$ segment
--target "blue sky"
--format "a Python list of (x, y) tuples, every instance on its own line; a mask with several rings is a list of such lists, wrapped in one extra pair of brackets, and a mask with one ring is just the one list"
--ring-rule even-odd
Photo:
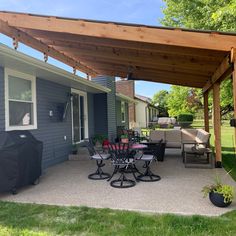
[[(76, 18), (81, 18), (99, 20), (133, 23), (152, 25), (160, 25), (159, 20), (162, 16), (161, 7), (165, 6), (161, 0), (59, 0), (55, 1), (49, 0), (43, 0), (39, 1), (33, 0), (0, 0), (1, 10), (23, 12), (47, 15), (52, 15)], [(146, 96), (152, 97), (155, 92), (162, 89), (169, 89), (169, 85), (140, 81), (136, 81), (136, 93)], [(19, 51), (21, 51), (34, 56), (43, 60), (43, 55), (22, 45), (20, 45)], [(59, 63), (51, 58), (49, 62), (72, 72), (71, 68)], [(12, 46), (12, 41), (0, 34), (0, 42)]]

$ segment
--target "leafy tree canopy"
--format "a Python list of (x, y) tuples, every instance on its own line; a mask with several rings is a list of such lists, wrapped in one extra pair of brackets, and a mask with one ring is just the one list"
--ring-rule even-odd
[(170, 90), (167, 102), (168, 110), (170, 116), (177, 116), (180, 114), (186, 113), (190, 113), (195, 114), (198, 109), (202, 107), (202, 103), (200, 99), (201, 95), (200, 96), (201, 92), (199, 89), (190, 88), (186, 87), (176, 86), (172, 85)]
[(166, 26), (179, 27), (183, 27), (195, 29), (213, 30), (230, 31), (236, 31), (236, 0), (182, 0), (162, 0), (166, 3), (166, 7), (163, 9), (164, 17), (161, 21), (162, 24)]
[(159, 116), (168, 116), (168, 110), (167, 103), (168, 93), (169, 95), (168, 91), (164, 90), (161, 90), (155, 94), (154, 95), (152, 99), (152, 101), (153, 105), (154, 105), (158, 106), (159, 110)]
[(154, 95), (152, 99), (152, 101), (153, 105), (157, 105), (161, 107), (166, 107), (167, 103), (168, 91), (166, 90), (161, 90), (159, 91), (155, 94)]

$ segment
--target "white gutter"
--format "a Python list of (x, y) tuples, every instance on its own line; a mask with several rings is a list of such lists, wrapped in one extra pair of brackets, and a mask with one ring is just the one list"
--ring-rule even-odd
[(117, 92), (116, 94), (117, 98), (121, 99), (119, 100), (124, 100), (129, 102), (130, 103), (137, 103), (135, 100), (135, 99), (130, 98), (130, 97), (123, 94)]

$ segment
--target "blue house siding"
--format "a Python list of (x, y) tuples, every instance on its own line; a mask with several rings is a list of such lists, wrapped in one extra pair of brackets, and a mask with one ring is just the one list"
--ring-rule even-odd
[[(94, 102), (95, 109), (97, 109), (98, 109), (101, 114), (101, 109), (105, 109), (106, 106), (107, 112), (103, 114), (105, 115), (106, 113), (106, 120), (107, 122), (105, 124), (105, 117), (101, 120), (101, 116), (97, 117), (97, 113), (95, 113), (95, 133), (99, 128), (99, 131), (106, 131), (106, 134), (108, 134), (109, 139), (113, 139), (117, 136), (116, 117), (116, 96), (115, 79), (114, 77), (104, 76), (100, 76), (98, 77), (93, 79), (94, 82), (111, 89), (111, 92), (110, 92), (106, 95), (104, 95), (104, 100), (100, 107), (96, 108), (96, 104)], [(105, 101), (105, 96), (106, 96), (106, 100)], [(106, 124), (106, 127), (103, 126)], [(96, 97), (95, 100), (96, 102)]]
[[(70, 92), (70, 88), (42, 79), (37, 78), (36, 82), (37, 98), (37, 118), (38, 130), (31, 130), (32, 133), (36, 138), (44, 143), (43, 158), (43, 167), (45, 168), (60, 162), (67, 160), (69, 152), (71, 148), (72, 138), (72, 129), (71, 118), (70, 105), (69, 107), (65, 121), (58, 121), (57, 116), (57, 107), (65, 104), (68, 99), (68, 95)], [(54, 116), (52, 117), (49, 116), (49, 111), (53, 109)]]
[(5, 107), (4, 86), (4, 68), (0, 67), (0, 131), (4, 131), (5, 129), (5, 110), (4, 112)]

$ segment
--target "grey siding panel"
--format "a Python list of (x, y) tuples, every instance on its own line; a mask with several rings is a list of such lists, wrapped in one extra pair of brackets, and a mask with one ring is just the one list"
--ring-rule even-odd
[(117, 134), (117, 130), (116, 113), (116, 89), (115, 78), (113, 77), (108, 77), (107, 80), (107, 87), (111, 89), (111, 92), (107, 94), (108, 112), (108, 136), (111, 140), (112, 139), (116, 138)]
[(4, 68), (0, 67), (0, 131), (4, 131), (5, 129), (5, 101), (4, 84)]
[(87, 94), (88, 104), (88, 127), (89, 137), (90, 137), (94, 136), (95, 132), (94, 121), (94, 95), (89, 93)]
[[(104, 76), (99, 76), (101, 77), (93, 78), (93, 80), (94, 82), (109, 88), (112, 91), (107, 94), (107, 100), (105, 101), (103, 106), (106, 105), (107, 109), (107, 124), (106, 122), (107, 130), (106, 128), (108, 136), (110, 139), (114, 139), (117, 135), (116, 118), (116, 90), (115, 79), (114, 77)], [(95, 112), (95, 120), (97, 120), (96, 115), (97, 115)], [(104, 122), (101, 119), (97, 121)], [(95, 129), (96, 131), (96, 127), (95, 125)], [(103, 124), (99, 124), (102, 125), (103, 127)]]
[(97, 134), (108, 134), (108, 129), (107, 122), (108, 124), (107, 117), (107, 95), (105, 94), (95, 94), (94, 97), (94, 133)]
[[(37, 90), (37, 113), (38, 129), (30, 131), (36, 138), (44, 143), (43, 158), (43, 168), (46, 168), (50, 166), (68, 159), (68, 155), (70, 151), (71, 147), (72, 139), (72, 130), (70, 105), (69, 107), (65, 121), (58, 121), (56, 117), (57, 111), (57, 106), (65, 104), (68, 99), (68, 95), (70, 92), (70, 88), (51, 82), (41, 79), (37, 78), (36, 82)], [(49, 115), (49, 110), (53, 110), (54, 117), (50, 118)], [(66, 141), (64, 138), (66, 135)]]

